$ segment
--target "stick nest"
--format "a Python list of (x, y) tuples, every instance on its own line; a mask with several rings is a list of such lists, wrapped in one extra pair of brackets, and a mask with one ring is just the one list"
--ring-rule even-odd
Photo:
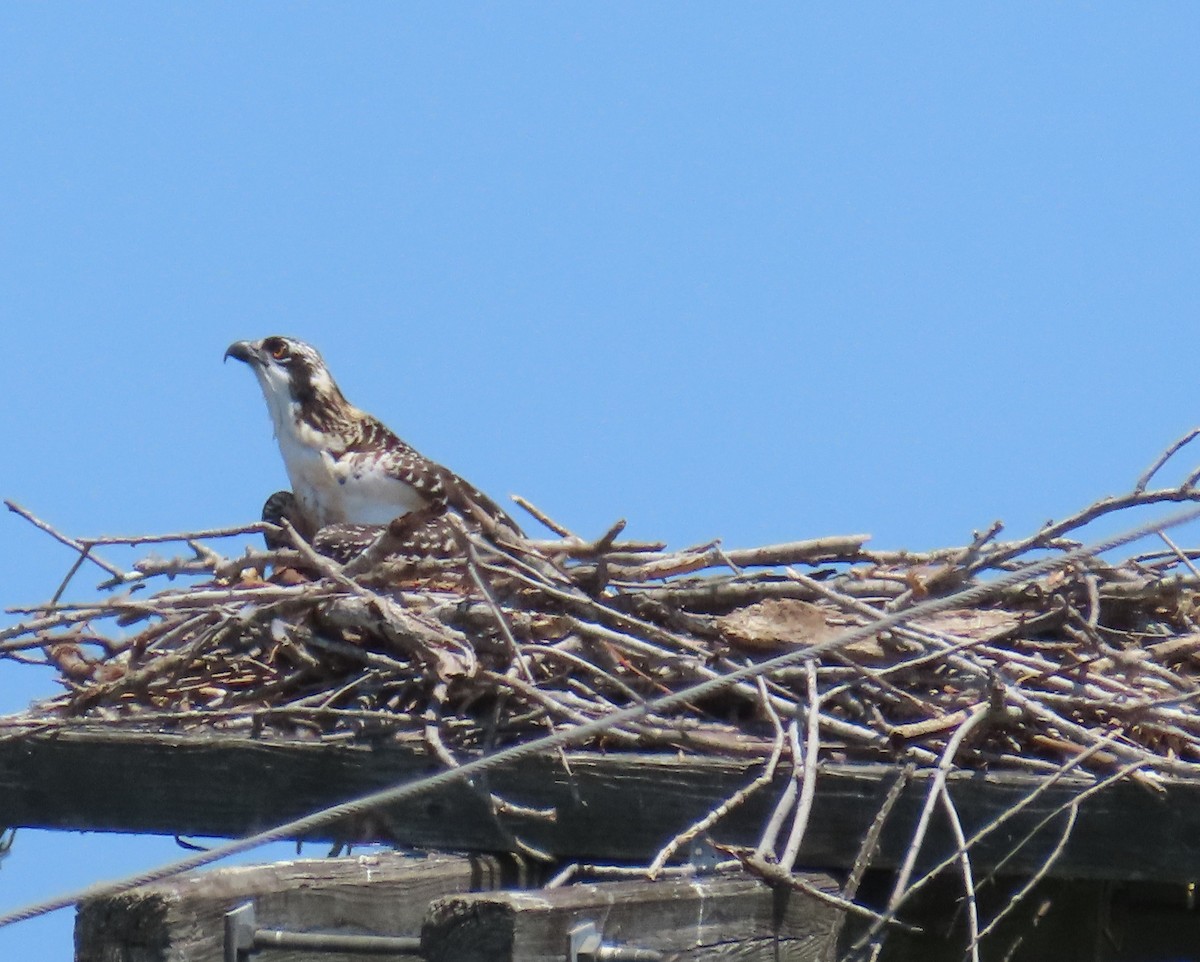
[[(419, 735), (448, 766), (459, 756), (545, 735), (765, 659), (828, 640), (842, 630), (1026, 567), (1078, 545), (1071, 535), (1097, 518), (1149, 504), (1200, 500), (1191, 478), (1179, 487), (1147, 491), (1147, 476), (1127, 495), (1106, 499), (1021, 541), (1001, 541), (997, 523), (963, 546), (926, 552), (872, 552), (863, 536), (836, 537), (728, 551), (716, 543), (679, 551), (621, 539), (621, 523), (597, 540), (582, 540), (524, 504), (556, 537), (502, 544), (463, 532), (465, 561), (442, 570), (416, 572), (366, 557), (343, 567), (316, 555), (292, 533), (294, 548), (224, 557), (212, 540), (265, 526), (144, 538), (73, 540), (13, 504), (8, 506), (79, 552), (75, 564), (50, 603), (16, 611), (24, 620), (0, 633), (0, 653), (9, 658), (54, 665), (65, 693), (33, 707), (26, 717), (50, 726), (101, 722), (125, 728), (241, 730), (315, 739), (372, 739)], [(1140, 759), (1146, 772), (1200, 773), (1200, 719), (1192, 709), (1200, 663), (1197, 594), (1200, 576), (1190, 557), (1164, 535), (1162, 548), (1114, 563), (1095, 556), (994, 594), (985, 604), (918, 617), (867, 639), (831, 647), (812, 662), (732, 685), (717, 695), (606, 730), (593, 747), (767, 757), (784, 745), (787, 726), (816, 722), (820, 759), (938, 762), (963, 722), (986, 704), (989, 716), (954, 748), (954, 766), (1053, 772), (1072, 759), (1099, 775)], [(99, 557), (103, 545), (174, 542), (188, 547), (185, 557), (148, 557), (126, 572)], [(110, 576), (96, 601), (63, 602), (64, 588), (84, 561), (99, 564)], [(187, 583), (149, 593), (149, 586), (178, 578)]]

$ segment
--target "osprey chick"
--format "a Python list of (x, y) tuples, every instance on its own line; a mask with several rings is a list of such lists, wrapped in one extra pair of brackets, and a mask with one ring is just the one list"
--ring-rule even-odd
[(265, 398), (294, 495), (294, 506), (274, 495), (265, 510), (289, 518), (308, 539), (328, 526), (364, 526), (363, 531), (408, 517), (426, 528), (420, 544), (445, 540), (441, 534), (431, 540), (430, 523), (444, 530), (447, 511), (460, 515), (472, 529), (491, 523), (519, 534), (519, 528), (490, 498), (443, 466), (422, 456), (374, 417), (347, 402), (319, 354), (312, 346), (288, 337), (271, 336), (258, 341), (237, 341), (224, 354), (248, 364), (256, 375)]

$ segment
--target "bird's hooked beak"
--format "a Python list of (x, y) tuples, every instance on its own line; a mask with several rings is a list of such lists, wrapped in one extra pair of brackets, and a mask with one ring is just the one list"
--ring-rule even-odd
[(237, 341), (230, 345), (225, 352), (223, 361), (231, 357), (253, 366), (262, 364), (263, 360), (260, 349), (257, 344), (247, 341)]

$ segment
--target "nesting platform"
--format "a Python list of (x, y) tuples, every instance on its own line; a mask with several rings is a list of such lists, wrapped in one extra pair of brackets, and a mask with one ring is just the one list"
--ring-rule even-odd
[[(55, 665), (65, 692), (0, 723), (0, 810), (10, 825), (242, 837), (382, 789), (460, 768), (515, 746), (536, 744), (521, 758), (368, 812), (310, 825), (302, 835), (347, 844), (378, 840), (422, 850), (510, 854), (569, 873), (641, 872), (655, 878), (725, 868), (785, 888), (804, 866), (842, 879), (838, 899), (851, 906), (867, 873), (886, 873), (894, 884), (865, 914), (903, 919), (906, 901), (937, 878), (958, 877), (972, 907), (969, 933), (988, 932), (975, 907), (974, 881), (994, 872), (1015, 879), (1149, 880), (1185, 884), (1200, 876), (1200, 639), (1197, 555), (1169, 539), (1120, 559), (1078, 551), (1077, 531), (1099, 518), (1147, 505), (1200, 501), (1193, 485), (1148, 490), (1146, 478), (1127, 495), (1103, 500), (1022, 540), (1004, 541), (996, 524), (957, 547), (923, 552), (873, 551), (864, 536), (831, 537), (736, 551), (714, 543), (680, 551), (622, 539), (621, 526), (588, 541), (543, 518), (553, 538), (499, 542), (466, 534), (461, 564), (418, 575), (381, 559), (339, 566), (296, 539), (292, 548), (227, 555), (214, 546), (262, 527), (148, 538), (73, 540), (17, 509), (78, 552), (106, 569), (105, 592), (93, 600), (64, 602), (68, 577), (50, 602), (18, 611), (22, 621), (0, 633), (0, 654)], [(126, 571), (99, 557), (106, 544), (187, 544), (182, 556), (145, 558)]]

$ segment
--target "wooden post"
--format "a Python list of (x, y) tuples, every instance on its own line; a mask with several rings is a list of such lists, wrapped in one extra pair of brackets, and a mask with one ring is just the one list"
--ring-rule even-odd
[[(578, 885), (560, 889), (523, 892), (510, 891), (449, 896), (433, 901), (422, 934), (422, 954), (426, 962), (567, 962), (571, 929), (592, 922), (606, 945), (628, 949), (658, 950), (671, 960), (732, 959), (745, 962), (817, 962), (837, 939), (843, 915), (836, 907), (799, 892), (773, 890), (759, 881), (745, 878), (696, 878), (684, 880), (637, 881)], [(823, 875), (808, 875), (806, 879), (829, 892), (837, 891), (833, 880)]]
[[(260, 926), (296, 931), (380, 935), (418, 935), (431, 898), (509, 883), (508, 873), (497, 859), (442, 856), (414, 857), (385, 852), (346, 858), (300, 860), (214, 870), (135, 889), (122, 895), (89, 901), (78, 907), (75, 930), (76, 962), (223, 962), (224, 913), (252, 899)], [(361, 957), (272, 952), (263, 962), (297, 962), (301, 957), (325, 962), (361, 962)]]

